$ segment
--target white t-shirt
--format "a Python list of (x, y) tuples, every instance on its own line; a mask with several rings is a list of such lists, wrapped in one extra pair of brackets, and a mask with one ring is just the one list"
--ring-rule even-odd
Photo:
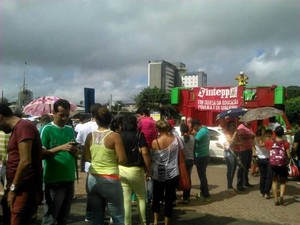
[(83, 125), (79, 131), (76, 138), (76, 142), (81, 143), (79, 144), (84, 145), (86, 139), (89, 133), (90, 133), (98, 129), (98, 126), (96, 122), (94, 121), (90, 121), (84, 124)]
[[(76, 142), (81, 143), (79, 144), (84, 145), (86, 139), (89, 133), (90, 133), (98, 129), (98, 126), (96, 122), (92, 120), (92, 121), (87, 122), (83, 124), (82, 125), (80, 128), (76, 138)], [(88, 172), (89, 170), (90, 164), (89, 162), (85, 162), (85, 172)]]
[(79, 132), (82, 128), (84, 124), (82, 123), (80, 123), (76, 125), (74, 129), (75, 131), (75, 132), (79, 133)]

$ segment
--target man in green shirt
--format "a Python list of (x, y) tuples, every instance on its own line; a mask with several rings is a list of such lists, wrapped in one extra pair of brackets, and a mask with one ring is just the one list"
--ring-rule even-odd
[(197, 170), (198, 175), (200, 182), (200, 193), (199, 197), (204, 200), (206, 201), (210, 201), (210, 196), (208, 188), (208, 184), (206, 175), (206, 171), (209, 161), (209, 145), (210, 141), (209, 136), (209, 131), (206, 126), (201, 125), (200, 121), (198, 120), (193, 120), (192, 123), (192, 128), (196, 131), (195, 138), (194, 156), (194, 160)]
[(71, 205), (74, 194), (74, 186), (78, 149), (75, 143), (75, 134), (73, 128), (70, 126), (66, 125), (69, 119), (70, 111), (70, 103), (63, 99), (59, 99), (54, 104), (53, 116), (54, 121), (44, 126), (41, 132), (41, 137), (43, 148), (45, 149), (43, 153), (44, 159), (44, 172), (45, 194), (45, 202), (44, 213), (42, 221), (42, 225), (66, 224), (70, 213)]

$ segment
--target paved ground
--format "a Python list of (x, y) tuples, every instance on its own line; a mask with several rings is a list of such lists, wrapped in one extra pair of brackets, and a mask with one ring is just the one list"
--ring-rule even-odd
[[(194, 167), (192, 177), (193, 182), (192, 187), (192, 198), (189, 205), (177, 205), (174, 213), (174, 217), (171, 224), (178, 225), (188, 224), (193, 225), (199, 224), (234, 225), (250, 225), (254, 224), (271, 225), (294, 225), (299, 224), (300, 218), (300, 202), (295, 201), (295, 196), (300, 195), (300, 185), (297, 185), (295, 181), (288, 181), (287, 186), (284, 206), (275, 206), (272, 198), (268, 200), (261, 197), (258, 189), (259, 177), (254, 177), (250, 175), (250, 182), (256, 186), (253, 188), (249, 188), (244, 192), (233, 195), (229, 194), (226, 190), (226, 166), (221, 163), (214, 163), (209, 165), (207, 173), (211, 197), (213, 199), (209, 202), (204, 202), (200, 200), (196, 200), (195, 196), (198, 192), (199, 186), (199, 181)], [(69, 224), (73, 225), (88, 224), (84, 221), (85, 205), (86, 198), (84, 185), (85, 181), (85, 173), (80, 173), (79, 184), (76, 184), (76, 197), (72, 206), (72, 216)], [(134, 224), (140, 224), (137, 215), (136, 208), (134, 208)], [(36, 224), (40, 224), (40, 220), (42, 212), (42, 205), (39, 209), (39, 218)], [(163, 216), (162, 216), (159, 224), (163, 224)], [(178, 198), (182, 194), (178, 191)]]

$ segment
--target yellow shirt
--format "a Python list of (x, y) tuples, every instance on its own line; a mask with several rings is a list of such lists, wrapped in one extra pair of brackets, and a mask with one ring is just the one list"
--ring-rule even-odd
[(2, 131), (0, 131), (0, 160), (2, 160), (4, 164), (5, 162), (6, 164), (7, 156), (7, 151), (8, 139), (9, 141), (10, 134), (7, 134)]
[(92, 132), (92, 144), (90, 148), (91, 156), (91, 165), (89, 168), (89, 172), (94, 174), (111, 175), (115, 174), (119, 174), (119, 172), (116, 153), (114, 149), (109, 149), (105, 147), (104, 142), (105, 138), (108, 134), (112, 132), (113, 131), (107, 130), (105, 131), (96, 131)]

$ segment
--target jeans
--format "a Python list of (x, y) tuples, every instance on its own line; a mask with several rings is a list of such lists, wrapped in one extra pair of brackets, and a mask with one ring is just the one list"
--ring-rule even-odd
[(227, 187), (228, 189), (232, 189), (233, 187), (232, 182), (233, 184), (233, 180), (236, 170), (237, 166), (237, 162), (236, 159), (233, 154), (230, 150), (225, 150), (224, 152), (224, 156), (227, 166)]
[(1, 174), (0, 172), (1, 179), (1, 183), (3, 187), (4, 191), (6, 188), (6, 165), (7, 164), (3, 163), (1, 169)]
[(18, 225), (27, 225), (31, 224), (31, 220), (32, 216), (36, 211), (38, 207), (39, 199), (42, 193), (38, 192), (30, 192), (26, 191), (18, 192), (16, 193), (16, 197), (14, 202), (12, 211), (11, 212), (8, 206), (7, 197), (9, 191), (7, 190), (4, 195), (1, 201), (2, 206), (3, 210), (3, 224)]
[(269, 195), (270, 189), (271, 191), (272, 183), (272, 173), (268, 158), (264, 159), (258, 159), (258, 165), (260, 172), (260, 190), (261, 194), (265, 194)]
[[(194, 160), (190, 159), (186, 160), (185, 159), (185, 163), (190, 179), (191, 182), (191, 174), (194, 162)], [(183, 198), (184, 200), (188, 200), (190, 197), (190, 193), (191, 189), (187, 190), (184, 190), (183, 193)]]
[(85, 185), (87, 196), (86, 211), (85, 218), (89, 220), (92, 220), (93, 217), (92, 216), (91, 202), (90, 202), (91, 200), (89, 196), (88, 183), (88, 175), (87, 173), (86, 180), (86, 187)]
[(237, 152), (237, 154), (240, 160), (240, 162), (243, 166), (238, 165), (237, 178), (237, 189), (244, 188), (242, 187), (249, 184), (249, 180), (248, 176), (249, 170), (251, 166), (252, 158), (252, 149), (248, 150)]
[(207, 157), (196, 157), (194, 160), (197, 170), (198, 175), (200, 182), (200, 195), (204, 197), (208, 197), (210, 196), (208, 188), (208, 184), (207, 180), (206, 171), (209, 161), (209, 156), (205, 156)]
[(74, 194), (74, 182), (61, 182), (59, 183), (49, 184), (45, 184), (45, 195), (44, 214), (42, 220), (42, 225), (66, 225), (69, 218), (71, 207), (72, 202)]
[(107, 178), (100, 176), (89, 174), (88, 177), (88, 185), (90, 201), (92, 209), (93, 219), (92, 225), (103, 225), (105, 216), (105, 208), (107, 203), (108, 209), (113, 221), (113, 225), (124, 225), (124, 205), (123, 192), (120, 180), (113, 178)]

